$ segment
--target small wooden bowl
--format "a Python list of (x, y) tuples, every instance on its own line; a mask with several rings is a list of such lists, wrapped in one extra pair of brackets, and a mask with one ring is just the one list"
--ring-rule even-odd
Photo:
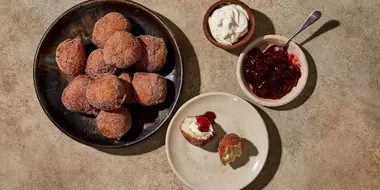
[[(204, 16), (203, 23), (203, 29), (206, 36), (209, 41), (216, 46), (221, 48), (223, 49), (230, 50), (238, 48), (245, 44), (252, 38), (254, 31), (255, 25), (255, 21), (252, 10), (244, 3), (238, 0), (220, 0), (212, 5), (206, 12)], [(249, 18), (248, 22), (249, 22), (248, 28), (248, 32), (243, 36), (239, 38), (237, 42), (236, 42), (231, 45), (223, 44), (216, 41), (211, 34), (208, 23), (209, 18), (213, 12), (215, 10), (221, 7), (230, 4), (235, 4), (239, 5), (247, 11)]]

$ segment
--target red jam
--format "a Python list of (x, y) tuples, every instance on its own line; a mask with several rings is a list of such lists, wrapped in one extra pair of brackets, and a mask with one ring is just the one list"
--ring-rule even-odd
[(199, 127), (197, 128), (202, 132), (209, 132), (210, 126), (215, 123), (216, 115), (214, 112), (209, 111), (202, 115), (196, 116), (196, 122)]
[(210, 127), (211, 123), (208, 119), (207, 117), (203, 116), (196, 116), (196, 122), (199, 127), (197, 128), (202, 132), (208, 132)]
[(253, 93), (262, 98), (271, 99), (280, 99), (292, 90), (292, 88), (296, 86), (301, 75), (300, 69), (297, 65), (293, 64), (293, 60), (297, 58), (292, 54), (288, 55), (286, 48), (283, 50), (274, 51), (275, 46), (271, 46), (263, 53), (259, 48), (255, 48), (248, 52), (246, 56), (243, 61), (243, 71), (244, 77), (251, 87)]
[(289, 54), (289, 57), (288, 58), (289, 62), (293, 63), (294, 57), (295, 57), (294, 54)]
[(215, 123), (216, 115), (214, 112), (209, 111), (205, 113), (204, 116), (208, 118), (212, 125), (213, 124)]

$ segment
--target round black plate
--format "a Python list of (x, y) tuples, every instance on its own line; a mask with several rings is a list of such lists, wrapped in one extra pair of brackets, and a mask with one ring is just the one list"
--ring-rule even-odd
[[(94, 0), (81, 3), (73, 7), (61, 15), (48, 29), (44, 35), (37, 49), (34, 62), (34, 83), (37, 96), (43, 109), (52, 122), (63, 132), (70, 137), (84, 144), (99, 148), (122, 148), (136, 143), (145, 139), (159, 129), (171, 115), (178, 100), (181, 89), (183, 77), (183, 65), (179, 48), (172, 33), (165, 23), (152, 11), (145, 7), (134, 2), (117, 0)], [(124, 137), (119, 140), (113, 140), (105, 137), (96, 129), (94, 117), (71, 112), (65, 109), (61, 101), (61, 95), (63, 90), (72, 78), (62, 73), (58, 68), (55, 58), (55, 52), (59, 43), (68, 38), (73, 38), (80, 34), (85, 42), (86, 55), (88, 56), (96, 47), (90, 40), (94, 24), (100, 18), (110, 12), (119, 12), (128, 18), (134, 24), (134, 29), (132, 33), (136, 36), (142, 34), (146, 34), (162, 38), (165, 40), (168, 50), (167, 64), (159, 74), (164, 75), (168, 82), (168, 96), (166, 102), (158, 106), (152, 107), (145, 107), (138, 105), (133, 105), (128, 107), (132, 115), (133, 121), (132, 128)]]

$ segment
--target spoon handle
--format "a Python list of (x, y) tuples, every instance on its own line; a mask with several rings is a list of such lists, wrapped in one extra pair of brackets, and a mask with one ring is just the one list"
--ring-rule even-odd
[(295, 34), (288, 39), (285, 44), (287, 44), (297, 35), (305, 29), (317, 21), (321, 16), (321, 12), (319, 11), (313, 11), (315, 12), (311, 13), (304, 23), (302, 25)]

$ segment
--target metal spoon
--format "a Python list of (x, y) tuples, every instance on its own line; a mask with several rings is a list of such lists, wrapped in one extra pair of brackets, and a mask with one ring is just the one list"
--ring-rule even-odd
[(291, 40), (297, 35), (305, 29), (317, 21), (321, 16), (321, 12), (319, 11), (313, 11), (315, 12), (311, 13), (307, 19), (297, 31), (294, 35), (289, 38), (286, 42), (280, 45), (276, 45), (274, 51), (283, 50), (284, 47), (288, 45)]

